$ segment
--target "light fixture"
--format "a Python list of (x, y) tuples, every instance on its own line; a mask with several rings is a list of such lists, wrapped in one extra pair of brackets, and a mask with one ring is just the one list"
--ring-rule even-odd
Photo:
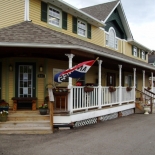
[(9, 71), (13, 71), (13, 67), (10, 63), (9, 67)]
[(42, 72), (43, 70), (42, 64), (39, 68), (39, 71)]

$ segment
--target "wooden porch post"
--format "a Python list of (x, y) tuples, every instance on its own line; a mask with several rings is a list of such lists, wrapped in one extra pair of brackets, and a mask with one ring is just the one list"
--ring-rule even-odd
[(122, 105), (122, 65), (118, 65), (119, 67), (119, 105)]
[(134, 74), (134, 81), (133, 85), (134, 91), (134, 101), (135, 103), (136, 96), (135, 92), (136, 84), (136, 68), (133, 68)]
[(98, 108), (101, 109), (101, 68), (102, 60), (98, 60), (98, 66), (99, 64), (98, 71)]
[(153, 72), (151, 72), (151, 87), (152, 85), (151, 90), (153, 93), (153, 85), (154, 87), (153, 78)]
[[(68, 89), (70, 89), (70, 93), (68, 95), (68, 107), (67, 105), (68, 110), (70, 113), (71, 115), (73, 111), (73, 105), (71, 104), (73, 104), (72, 100), (73, 102), (73, 95), (72, 82), (72, 78), (69, 77), (69, 82)], [(68, 56), (69, 60), (69, 68), (73, 67), (72, 66), (72, 60), (74, 56), (73, 54), (66, 54), (64, 55)]]
[(143, 90), (144, 92), (145, 84), (145, 70), (143, 70)]

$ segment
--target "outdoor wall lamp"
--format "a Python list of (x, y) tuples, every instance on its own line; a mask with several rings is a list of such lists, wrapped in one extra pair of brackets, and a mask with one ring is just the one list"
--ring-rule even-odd
[(10, 63), (9, 67), (9, 71), (13, 71), (13, 67)]
[(42, 64), (39, 68), (39, 71), (42, 72), (43, 70)]

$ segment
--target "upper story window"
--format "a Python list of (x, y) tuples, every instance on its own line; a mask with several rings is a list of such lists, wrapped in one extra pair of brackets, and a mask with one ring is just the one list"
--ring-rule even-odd
[(137, 57), (137, 47), (134, 46), (133, 49), (133, 55)]
[(118, 49), (118, 39), (116, 38), (116, 34), (114, 28), (111, 27), (109, 30), (109, 33), (106, 33), (106, 40), (105, 38), (106, 42), (106, 46), (110, 46), (109, 47), (114, 49)]
[(72, 32), (84, 37), (86, 37), (90, 39), (91, 39), (91, 25), (87, 23), (86, 22), (76, 18), (77, 17), (73, 17), (72, 20), (72, 29), (73, 27)]
[(49, 24), (54, 25), (60, 27), (61, 27), (61, 11), (59, 11), (59, 10), (54, 8), (50, 6), (49, 7), (48, 15), (49, 14), (48, 20)]
[(67, 30), (67, 13), (64, 12), (58, 9), (53, 7), (53, 6), (46, 4), (48, 3), (42, 2), (41, 3), (41, 21), (46, 22), (47, 22), (51, 25), (59, 27)]
[(141, 57), (144, 61), (145, 59), (145, 53), (142, 49), (141, 53)]
[(78, 30), (78, 34), (86, 37), (86, 30), (87, 32), (86, 22), (80, 20), (76, 21), (78, 22), (78, 26), (77, 24)]

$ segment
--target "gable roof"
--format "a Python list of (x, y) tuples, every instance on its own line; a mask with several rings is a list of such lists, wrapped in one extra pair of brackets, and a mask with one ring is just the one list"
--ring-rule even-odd
[(99, 20), (103, 21), (103, 22), (105, 25), (107, 21), (110, 16), (117, 7), (118, 12), (120, 17), (126, 33), (127, 37), (128, 40), (132, 40), (133, 39), (131, 31), (125, 15), (122, 5), (120, 0), (114, 0), (114, 1), (101, 4), (88, 7), (80, 9), (83, 11), (98, 19)]
[(0, 29), (0, 47), (28, 47), (50, 48), (67, 49), (74, 49), (90, 53), (96, 54), (96, 55), (105, 57), (121, 61), (127, 63), (128, 63), (145, 68), (153, 70), (155, 70), (155, 68), (153, 67), (149, 64), (133, 58), (129, 57), (125, 55), (111, 50), (91, 43), (85, 41), (80, 39), (75, 38), (71, 36), (55, 31), (51, 29), (47, 28), (34, 24), (30, 22), (23, 22), (19, 24), (18, 24), (5, 28)]
[(87, 13), (88, 14), (89, 14), (95, 18), (102, 21), (106, 21), (105, 20), (112, 11), (114, 7), (115, 7), (118, 2), (118, 0), (111, 2), (109, 2), (105, 3), (92, 6), (90, 6), (85, 8), (81, 8), (81, 10)]

